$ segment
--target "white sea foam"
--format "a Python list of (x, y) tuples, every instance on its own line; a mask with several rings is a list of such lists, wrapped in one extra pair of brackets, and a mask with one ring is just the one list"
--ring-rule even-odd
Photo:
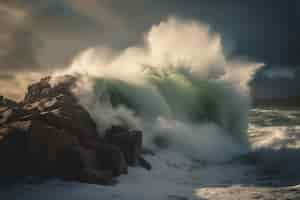
[(174, 18), (169, 19), (153, 26), (145, 36), (143, 45), (128, 48), (120, 52), (116, 52), (108, 48), (91, 48), (81, 53), (67, 70), (58, 73), (55, 75), (68, 74), (78, 75), (81, 79), (75, 92), (83, 105), (87, 108), (97, 123), (101, 135), (107, 127), (116, 124), (120, 124), (144, 130), (145, 145), (153, 147), (157, 137), (162, 138), (174, 150), (194, 159), (214, 161), (222, 161), (230, 159), (235, 155), (244, 152), (247, 147), (248, 110), (250, 103), (248, 95), (247, 84), (260, 64), (252, 64), (235, 60), (231, 61), (225, 58), (220, 35), (211, 32), (208, 26), (192, 21), (187, 21)]
[[(245, 62), (227, 60), (223, 53), (220, 36), (210, 31), (208, 26), (192, 21), (188, 21), (171, 18), (152, 27), (146, 35), (144, 44), (140, 46), (130, 47), (121, 52), (117, 52), (108, 48), (91, 48), (84, 51), (75, 58), (72, 64), (67, 70), (55, 73), (57, 76), (67, 74), (77, 75), (79, 79), (77, 86), (74, 91), (81, 103), (90, 113), (98, 125), (99, 134), (103, 134), (105, 129), (112, 125), (119, 124), (143, 130), (144, 134), (144, 146), (152, 149), (157, 155), (145, 157), (153, 166), (152, 171), (136, 168), (130, 168), (128, 175), (119, 177), (120, 183), (113, 187), (106, 187), (82, 184), (66, 184), (54, 181), (36, 187), (26, 186), (17, 187), (7, 193), (7, 199), (85, 199), (161, 199), (196, 198), (193, 191), (201, 178), (194, 173), (205, 174), (203, 183), (216, 183), (227, 178), (220, 173), (216, 174), (213, 170), (207, 170), (208, 174), (197, 170), (193, 173), (193, 168), (204, 163), (217, 163), (229, 160), (247, 150), (248, 111), (250, 102), (247, 89), (247, 83), (259, 65)], [(237, 168), (233, 169), (229, 167), (231, 176), (237, 176)], [(21, 194), (15, 191), (23, 191)]]

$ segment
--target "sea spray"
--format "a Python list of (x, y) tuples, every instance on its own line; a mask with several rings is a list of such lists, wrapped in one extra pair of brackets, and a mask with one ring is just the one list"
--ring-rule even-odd
[(81, 53), (67, 70), (57, 73), (57, 75), (66, 74), (78, 75), (80, 80), (75, 91), (80, 101), (89, 111), (98, 125), (99, 133), (103, 134), (105, 129), (112, 125), (121, 125), (144, 130), (144, 142), (147, 147), (159, 151), (161, 146), (157, 142), (157, 138), (164, 142), (168, 150), (178, 152), (191, 158), (200, 160), (217, 161), (225, 161), (247, 149), (247, 135), (249, 100), (247, 88), (247, 84), (255, 70), (261, 65), (226, 60), (222, 48), (220, 36), (210, 31), (208, 26), (192, 21), (185, 21), (174, 18), (170, 19), (152, 27), (150, 31), (145, 36), (144, 45), (128, 48), (121, 52), (116, 52), (107, 48), (91, 48)]

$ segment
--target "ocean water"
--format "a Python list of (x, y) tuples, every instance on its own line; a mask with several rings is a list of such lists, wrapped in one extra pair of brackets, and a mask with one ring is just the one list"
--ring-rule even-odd
[[(120, 125), (142, 130), (144, 147), (152, 150), (155, 155), (144, 155), (154, 168), (150, 171), (139, 168), (130, 168), (128, 175), (119, 177), (117, 185), (108, 187), (86, 184), (62, 182), (58, 180), (50, 180), (41, 184), (30, 184), (22, 183), (0, 190), (0, 199), (36, 200), (41, 199), (72, 199), (76, 200), (87, 199), (161, 200), (170, 199), (262, 199), (274, 198), (279, 199), (290, 198), (290, 192), (297, 200), (300, 163), (299, 144), (299, 119), (300, 111), (296, 109), (264, 108), (251, 109), (248, 84), (257, 69), (263, 65), (239, 60), (228, 60), (222, 44), (221, 35), (211, 32), (209, 26), (193, 21), (171, 18), (152, 27), (145, 35), (143, 43), (118, 52), (104, 47), (92, 47), (80, 53), (66, 70), (54, 73), (53, 84), (59, 84), (61, 75), (69, 74), (79, 77), (73, 92), (95, 121), (100, 135), (105, 134), (105, 129), (113, 125)], [(281, 198), (279, 193), (288, 194)]]
[(250, 151), (246, 153), (227, 161), (215, 163), (189, 159), (185, 156), (169, 150), (163, 150), (154, 156), (146, 156), (153, 166), (153, 170), (149, 171), (138, 168), (130, 168), (129, 175), (123, 176), (118, 179), (119, 183), (114, 186), (103, 186), (75, 183), (62, 182), (58, 180), (51, 180), (41, 184), (19, 184), (12, 187), (3, 188), (0, 194), (2, 199), (34, 200), (39, 199), (73, 199), (77, 200), (90, 199), (190, 199), (291, 199), (298, 199), (300, 196), (300, 188), (296, 185), (300, 184), (300, 112), (297, 108), (286, 109), (278, 108), (258, 108), (250, 110), (250, 124), (248, 132), (251, 146)]

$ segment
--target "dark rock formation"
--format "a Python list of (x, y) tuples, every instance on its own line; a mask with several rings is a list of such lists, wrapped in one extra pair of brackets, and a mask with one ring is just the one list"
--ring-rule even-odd
[(127, 173), (127, 165), (135, 165), (139, 164), (145, 168), (150, 169), (151, 165), (141, 158), (142, 146), (142, 133), (139, 131), (134, 131), (119, 127), (113, 127), (105, 133), (105, 138), (100, 138), (95, 123), (92, 119), (87, 111), (78, 103), (71, 90), (76, 82), (75, 77), (67, 76), (54, 85), (50, 83), (51, 78), (49, 77), (43, 79), (39, 82), (29, 86), (28, 91), (23, 101), (19, 103), (7, 99), (1, 96), (0, 100), (0, 180), (14, 180), (28, 176), (33, 176), (45, 178), (50, 177), (59, 177), (68, 180), (74, 180), (91, 183), (100, 184), (112, 184), (115, 176)]
[(142, 149), (142, 133), (139, 131), (132, 131), (126, 129), (126, 128), (114, 126), (112, 128), (108, 130), (104, 138), (109, 144), (112, 144), (118, 146), (124, 154), (127, 162), (128, 164), (133, 166), (137, 165), (138, 161), (139, 155), (141, 155)]
[(127, 128), (122, 127), (118, 126), (114, 126), (112, 127), (106, 131), (106, 136), (105, 134), (104, 140), (108, 143), (119, 147), (120, 149), (124, 154), (127, 163), (131, 166), (140, 166), (148, 170), (151, 170), (151, 165), (145, 159), (140, 156), (145, 153), (143, 149), (142, 148), (142, 131), (130, 130)]
[(142, 157), (139, 157), (138, 161), (140, 166), (148, 170), (151, 170), (152, 168), (151, 164)]

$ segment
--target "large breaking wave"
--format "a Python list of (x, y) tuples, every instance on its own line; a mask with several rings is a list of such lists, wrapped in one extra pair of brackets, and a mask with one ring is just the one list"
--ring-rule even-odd
[(134, 47), (130, 47), (122, 51), (116, 51), (108, 48), (100, 47), (91, 48), (84, 51), (75, 58), (71, 66), (66, 70), (57, 74), (71, 74), (80, 76), (80, 81), (75, 91), (80, 101), (89, 111), (97, 123), (100, 134), (111, 125), (123, 125), (144, 130), (144, 140), (145, 146), (155, 151), (170, 151), (177, 152), (193, 159), (212, 161), (224, 161), (247, 150), (248, 111), (250, 103), (248, 95), (247, 84), (253, 74), (260, 65), (236, 61), (228, 61), (225, 56), (220, 35), (210, 32), (208, 26), (192, 21), (185, 21), (173, 18), (170, 19), (152, 27), (150, 31), (146, 34), (142, 43)]

